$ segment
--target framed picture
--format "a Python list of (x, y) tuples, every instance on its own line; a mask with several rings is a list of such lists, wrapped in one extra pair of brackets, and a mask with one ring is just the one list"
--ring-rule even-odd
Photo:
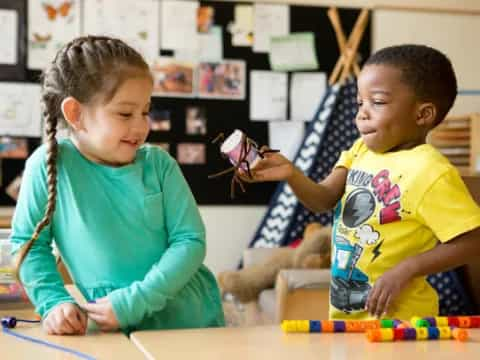
[(2, 44), (0, 47), (0, 80), (13, 81), (24, 80), (26, 76), (25, 65), (26, 61), (25, 44), (26, 32), (25, 34), (26, 24), (26, 2), (15, 0), (5, 0), (0, 3), (0, 31), (2, 38)]
[(195, 64), (176, 60), (172, 58), (160, 57), (160, 58), (155, 59), (151, 69), (153, 74), (154, 82), (153, 96), (180, 97), (194, 97), (195, 93)]
[(201, 62), (199, 65), (199, 69), (198, 74), (199, 78), (198, 82), (199, 86), (198, 96), (201, 98), (213, 98), (239, 100), (243, 100), (245, 97), (245, 86), (246, 80), (245, 69), (246, 71), (245, 61), (233, 60), (225, 60), (222, 62), (215, 63), (211, 62)]

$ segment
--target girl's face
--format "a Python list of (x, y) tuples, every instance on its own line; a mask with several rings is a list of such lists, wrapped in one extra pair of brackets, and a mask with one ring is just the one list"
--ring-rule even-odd
[(138, 148), (145, 142), (149, 131), (148, 116), (150, 104), (150, 99), (153, 87), (151, 78), (146, 76), (128, 79), (119, 87), (111, 100), (107, 104), (98, 103), (90, 105), (83, 105), (82, 114), (82, 129), (75, 132), (74, 139), (79, 150), (84, 156), (95, 162), (112, 166), (121, 166), (134, 162)]

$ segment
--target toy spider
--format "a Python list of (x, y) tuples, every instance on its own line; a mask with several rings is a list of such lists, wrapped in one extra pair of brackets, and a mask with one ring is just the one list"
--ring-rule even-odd
[[(244, 182), (239, 174), (239, 168), (243, 169), (247, 174), (250, 179), (254, 179), (251, 170), (259, 160), (264, 158), (264, 154), (269, 153), (279, 152), (279, 150), (267, 149), (260, 149), (257, 143), (253, 140), (249, 138), (242, 132), (236, 129), (235, 131), (226, 141), (224, 134), (220, 133), (211, 143), (216, 143), (221, 140), (222, 144), (220, 148), (221, 156), (227, 159), (229, 159), (233, 166), (217, 173), (208, 176), (209, 179), (215, 178), (233, 172), (230, 189), (230, 195), (232, 199), (235, 197), (235, 185), (238, 184), (243, 193), (245, 191)], [(237, 136), (241, 135), (240, 141), (228, 150), (226, 149), (222, 149), (231, 138)]]

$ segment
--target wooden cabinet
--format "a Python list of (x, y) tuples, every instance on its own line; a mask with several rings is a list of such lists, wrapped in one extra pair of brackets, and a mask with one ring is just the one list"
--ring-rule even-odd
[(471, 175), (480, 174), (480, 114), (470, 114), (463, 116), (455, 116), (447, 117), (440, 125), (430, 132), (427, 141), (437, 148), (443, 154), (449, 159), (451, 163), (457, 167), (462, 175)]

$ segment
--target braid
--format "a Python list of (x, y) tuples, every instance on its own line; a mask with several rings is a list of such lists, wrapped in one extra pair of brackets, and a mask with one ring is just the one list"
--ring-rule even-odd
[(149, 67), (140, 54), (120, 40), (102, 36), (87, 36), (77, 38), (71, 41), (59, 50), (52, 62), (42, 75), (42, 104), (47, 143), (46, 163), (47, 173), (48, 199), (44, 216), (38, 223), (30, 240), (20, 249), (16, 267), (16, 275), (20, 282), (19, 275), (20, 268), (29, 251), (45, 227), (50, 224), (55, 210), (57, 190), (57, 170), (56, 163), (58, 152), (58, 145), (56, 140), (57, 126), (58, 120), (62, 120), (61, 105), (63, 99), (70, 96), (82, 103), (88, 104), (98, 94), (103, 95), (103, 101), (109, 101), (120, 84), (131, 75), (133, 71), (150, 74)]
[(56, 192), (57, 176), (56, 162), (58, 151), (58, 147), (56, 137), (58, 117), (56, 116), (55, 111), (50, 112), (50, 110), (56, 106), (55, 99), (44, 93), (42, 98), (43, 114), (46, 126), (47, 144), (47, 159), (46, 163), (47, 169), (48, 199), (45, 213), (43, 217), (36, 226), (33, 234), (31, 238), (20, 250), (16, 266), (16, 278), (20, 281), (19, 271), (22, 264), (29, 251), (39, 236), (44, 227), (50, 224), (55, 209), (57, 190)]

